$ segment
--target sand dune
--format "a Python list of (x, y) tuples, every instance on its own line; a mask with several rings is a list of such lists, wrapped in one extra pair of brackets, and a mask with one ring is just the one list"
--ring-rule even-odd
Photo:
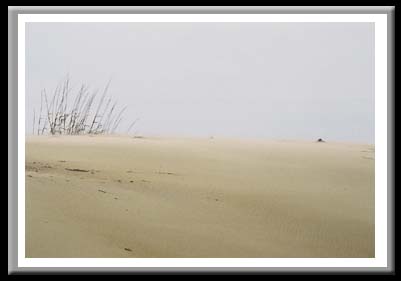
[(26, 143), (26, 257), (33, 257), (229, 257), (244, 258), (256, 257), (374, 257), (374, 146), (346, 143), (215, 139), (153, 138), (68, 136), (62, 137), (28, 137)]

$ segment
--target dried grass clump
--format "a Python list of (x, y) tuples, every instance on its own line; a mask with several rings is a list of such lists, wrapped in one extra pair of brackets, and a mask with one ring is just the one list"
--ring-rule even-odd
[[(107, 94), (110, 84), (109, 80), (99, 98), (98, 91), (91, 92), (88, 87), (84, 84), (80, 86), (74, 96), (70, 85), (70, 79), (66, 77), (66, 80), (58, 85), (54, 91), (50, 100), (45, 89), (41, 92), (41, 104), (38, 119), (34, 110), (34, 125), (33, 130), (35, 135), (35, 125), (37, 120), (36, 135), (50, 134), (55, 135), (71, 135), (94, 134), (111, 134), (115, 133), (123, 118), (123, 114), (127, 107), (117, 109), (117, 102), (112, 100)], [(128, 127), (127, 134), (130, 131), (137, 121), (137, 119)]]

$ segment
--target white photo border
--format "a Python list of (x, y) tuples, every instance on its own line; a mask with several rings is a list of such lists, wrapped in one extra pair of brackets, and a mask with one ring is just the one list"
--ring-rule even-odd
[[(214, 267), (236, 268), (240, 267), (265, 268), (273, 267), (277, 268), (290, 267), (363, 267), (388, 267), (387, 254), (387, 153), (387, 14), (18, 14), (18, 21), (18, 267), (129, 267), (133, 268), (164, 267)], [(31, 22), (297, 22), (365, 22), (374, 23), (375, 27), (375, 258), (188, 258), (45, 258), (25, 258), (25, 251), (25, 37), (25, 25)]]

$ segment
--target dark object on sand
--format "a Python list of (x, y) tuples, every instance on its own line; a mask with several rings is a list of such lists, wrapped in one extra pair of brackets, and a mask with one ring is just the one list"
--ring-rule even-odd
[(67, 168), (65, 169), (69, 171), (80, 172), (89, 172), (89, 170), (77, 169), (73, 169)]
[(133, 251), (129, 248), (124, 248), (124, 250), (131, 252)]
[(320, 138), (316, 141), (319, 142), (326, 142), (322, 139)]

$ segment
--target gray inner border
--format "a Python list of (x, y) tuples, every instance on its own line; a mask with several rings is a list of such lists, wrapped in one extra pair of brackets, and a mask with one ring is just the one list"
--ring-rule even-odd
[[(308, 273), (366, 273), (394, 274), (395, 267), (394, 232), (395, 221), (394, 206), (394, 120), (394, 51), (394, 10), (395, 6), (317, 6), (313, 7), (303, 6), (295, 7), (267, 6), (254, 6), (250, 7), (240, 6), (233, 7), (225, 6), (203, 6), (177, 7), (117, 6), (113, 7), (87, 6), (78, 7), (70, 6), (51, 6), (47, 7), (17, 6), (8, 6), (8, 13), (8, 158), (8, 274), (35, 274), (46, 273), (50, 274), (73, 273), (77, 274), (102, 273), (118, 273), (122, 274), (133, 273), (210, 273), (246, 273), (250, 274), (271, 273), (303, 274)], [(161, 14), (175, 13), (180, 14), (200, 14), (204, 13), (239, 14), (275, 14), (279, 13), (296, 14), (334, 14), (338, 13), (349, 14), (387, 14), (388, 18), (387, 26), (388, 30), (388, 115), (387, 119), (388, 135), (388, 180), (387, 184), (388, 192), (388, 267), (378, 268), (339, 268), (290, 267), (282, 268), (248, 268), (182, 268), (178, 267), (170, 268), (117, 268), (113, 267), (101, 268), (88, 267), (84, 268), (48, 268), (44, 267), (36, 268), (18, 267), (17, 258), (17, 239), (18, 235), (17, 218), (18, 154), (18, 71), (17, 67), (18, 59), (18, 14), (69, 14), (67, 13), (83, 14), (94, 14), (98, 13), (109, 14), (144, 14), (148, 13)]]

